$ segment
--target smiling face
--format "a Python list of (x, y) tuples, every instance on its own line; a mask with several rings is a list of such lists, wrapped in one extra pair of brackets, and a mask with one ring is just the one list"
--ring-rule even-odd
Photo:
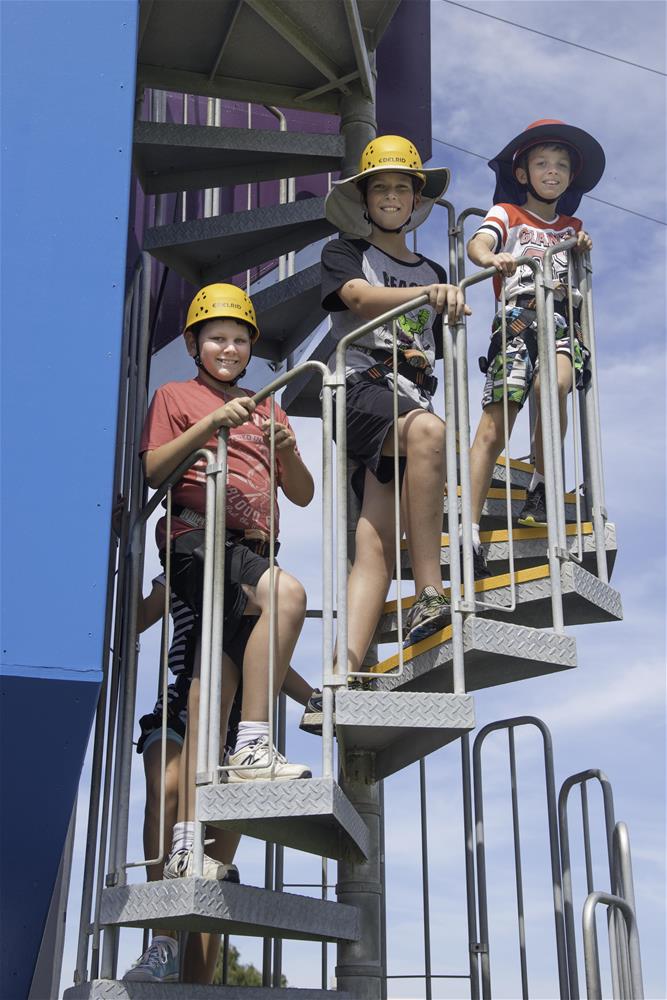
[(570, 153), (565, 147), (553, 145), (549, 146), (538, 146), (528, 151), (525, 166), (516, 167), (515, 175), (520, 184), (527, 184), (529, 180), (535, 190), (542, 198), (556, 201), (568, 187), (572, 179), (572, 169)]
[(400, 172), (382, 171), (370, 176), (367, 184), (365, 197), (368, 213), (372, 221), (389, 230), (397, 229), (407, 222), (415, 206), (420, 200), (420, 195), (415, 193), (412, 175)]
[(186, 342), (188, 351), (193, 358), (199, 353), (201, 369), (217, 381), (229, 382), (239, 377), (246, 367), (250, 359), (251, 351), (250, 333), (248, 327), (243, 323), (230, 318), (207, 320), (195, 334), (191, 329), (186, 334)]

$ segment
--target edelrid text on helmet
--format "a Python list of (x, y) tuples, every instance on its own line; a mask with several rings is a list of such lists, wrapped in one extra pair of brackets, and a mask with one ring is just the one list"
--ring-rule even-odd
[(420, 155), (412, 142), (400, 136), (387, 135), (377, 137), (369, 142), (361, 155), (357, 180), (363, 180), (367, 174), (381, 170), (389, 170), (393, 169), (409, 173), (417, 178), (421, 190), (426, 180)]
[(253, 345), (258, 338), (259, 334), (254, 307), (250, 298), (244, 291), (235, 285), (224, 283), (218, 283), (205, 286), (200, 290), (192, 301), (188, 310), (184, 333), (196, 323), (208, 320), (226, 318), (234, 319), (248, 324), (252, 328), (250, 340)]

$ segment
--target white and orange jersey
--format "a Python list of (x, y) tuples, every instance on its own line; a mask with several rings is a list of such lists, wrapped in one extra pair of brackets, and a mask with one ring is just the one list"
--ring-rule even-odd
[[(582, 228), (582, 221), (573, 217), (558, 215), (551, 221), (545, 221), (523, 207), (512, 204), (497, 204), (490, 209), (476, 233), (490, 234), (494, 238), (493, 253), (506, 252), (515, 257), (530, 256), (541, 260), (548, 248), (577, 234)], [(521, 265), (513, 275), (506, 279), (506, 297), (508, 304), (519, 296), (534, 294), (534, 283), (533, 270)], [(563, 286), (560, 297), (556, 292), (557, 299), (564, 297), (567, 280), (567, 253), (556, 253), (553, 258), (553, 278)], [(499, 274), (493, 277), (495, 298), (500, 299), (502, 278)], [(573, 287), (573, 305), (580, 304), (581, 296), (577, 288)]]

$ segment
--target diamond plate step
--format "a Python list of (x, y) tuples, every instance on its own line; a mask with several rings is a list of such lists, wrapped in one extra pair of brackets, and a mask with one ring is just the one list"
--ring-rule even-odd
[[(566, 625), (586, 624), (619, 620), (623, 617), (621, 598), (617, 591), (577, 564), (569, 562), (562, 565), (561, 572), (564, 620)], [(551, 627), (551, 588), (548, 565), (543, 565), (521, 570), (516, 573), (516, 609), (511, 613), (511, 622), (542, 629)], [(477, 615), (487, 618), (507, 619), (510, 614), (499, 609), (510, 604), (509, 574), (504, 574), (474, 582), (476, 599), (489, 607), (478, 610)], [(386, 603), (375, 637), (380, 642), (395, 642), (397, 625), (396, 601)], [(415, 601), (414, 594), (402, 599), (403, 617)], [(445, 594), (450, 597), (450, 590), (445, 588)]]
[[(317, 263), (254, 294), (253, 299), (261, 333), (256, 352), (259, 356), (278, 362), (282, 361), (302, 343), (326, 316), (320, 304), (320, 265)], [(322, 379), (314, 378), (320, 387)]]
[[(483, 507), (480, 522), (480, 529), (485, 530), (506, 526), (507, 522), (505, 489), (491, 487)], [(513, 521), (515, 523), (523, 507), (526, 497), (526, 490), (511, 488), (511, 509)], [(565, 521), (570, 522), (576, 521), (575, 494), (570, 493), (564, 495), (565, 507)], [(443, 502), (443, 528), (447, 530), (448, 499), (445, 495)], [(460, 514), (460, 495), (458, 499), (458, 510)], [(582, 516), (583, 514), (583, 499), (582, 501)]]
[(324, 218), (324, 198), (308, 198), (291, 204), (277, 205), (202, 219), (170, 224), (146, 230), (143, 248), (196, 286), (226, 278), (293, 250), (298, 250), (334, 232), (334, 227)]
[[(547, 549), (547, 528), (513, 528), (513, 536), (515, 568), (527, 568), (545, 563)], [(508, 533), (506, 529), (497, 529), (481, 532), (480, 537), (485, 550), (488, 566), (495, 575), (509, 572), (509, 550)], [(592, 524), (585, 521), (582, 525), (583, 543), (583, 566), (594, 573), (596, 569), (595, 542)], [(610, 578), (613, 571), (617, 550), (615, 525), (607, 521), (605, 528), (605, 545), (608, 571)], [(440, 562), (443, 569), (443, 579), (449, 579), (449, 535), (443, 534), (441, 538)], [(566, 530), (569, 551), (575, 556), (579, 553), (576, 525), (568, 523)], [(402, 573), (404, 579), (413, 579), (407, 551), (407, 544), (404, 539), (401, 544), (402, 554)]]
[(256, 936), (268, 934), (296, 940), (357, 940), (359, 935), (358, 910), (354, 907), (286, 892), (275, 892), (253, 886), (235, 884), (202, 878), (190, 877), (116, 887), (103, 890), (100, 915), (101, 924), (115, 926), (165, 928)]
[[(496, 621), (476, 617), (465, 620), (463, 632), (464, 642), (466, 691), (472, 691), (556, 672), (576, 667), (576, 643), (573, 637), (513, 624), (506, 621)], [(372, 670), (378, 674), (377, 688), (382, 691), (398, 690), (448, 692), (453, 691), (453, 671), (451, 625), (440, 632), (405, 650), (403, 675), (391, 674), (398, 666), (398, 654), (394, 655), (378, 663)]]
[(95, 980), (66, 989), (62, 1000), (165, 1000), (165, 996), (177, 1000), (257, 1000), (333, 1000), (351, 1000), (351, 995), (347, 992), (302, 988), (277, 988), (222, 986), (209, 986), (190, 984), (135, 983), (113, 980)]
[(344, 152), (344, 138), (340, 135), (161, 123), (143, 122), (135, 123), (133, 151), (134, 167), (145, 194), (154, 194), (216, 187), (338, 171)]
[(198, 791), (198, 808), (201, 819), (213, 826), (235, 830), (242, 834), (318, 855), (339, 859), (347, 856), (368, 857), (368, 828), (335, 781), (327, 777), (287, 781), (249, 781), (244, 784), (235, 783), (200, 787)]
[[(510, 458), (509, 465), (510, 482), (513, 487), (520, 489), (527, 489), (530, 483), (534, 469), (533, 465), (522, 461)], [(492, 474), (492, 486), (504, 486), (507, 479), (507, 465), (505, 457), (501, 456), (497, 461)]]
[(376, 779), (385, 778), (458, 738), (475, 727), (474, 706), (471, 695), (437, 694), (425, 694), (414, 692), (387, 692), (340, 689), (336, 695), (336, 734), (339, 746), (345, 752), (360, 750), (375, 754), (374, 771)]

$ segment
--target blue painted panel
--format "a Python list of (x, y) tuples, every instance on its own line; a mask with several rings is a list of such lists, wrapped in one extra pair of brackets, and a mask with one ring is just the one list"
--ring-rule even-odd
[(28, 993), (71, 813), (99, 688), (97, 684), (80, 681), (46, 681), (13, 677), (0, 677), (0, 801), (2, 808), (0, 827), (0, 855), (3, 859), (0, 916), (0, 939), (2, 943), (2, 957), (0, 961), (0, 996), (5, 1000), (23, 1000)]
[(101, 652), (122, 315), (135, 75), (137, 0), (106, 2), (10, 2), (3, 2), (3, 145), (2, 456), (2, 672), (50, 676), (51, 670), (80, 671), (98, 680)]

